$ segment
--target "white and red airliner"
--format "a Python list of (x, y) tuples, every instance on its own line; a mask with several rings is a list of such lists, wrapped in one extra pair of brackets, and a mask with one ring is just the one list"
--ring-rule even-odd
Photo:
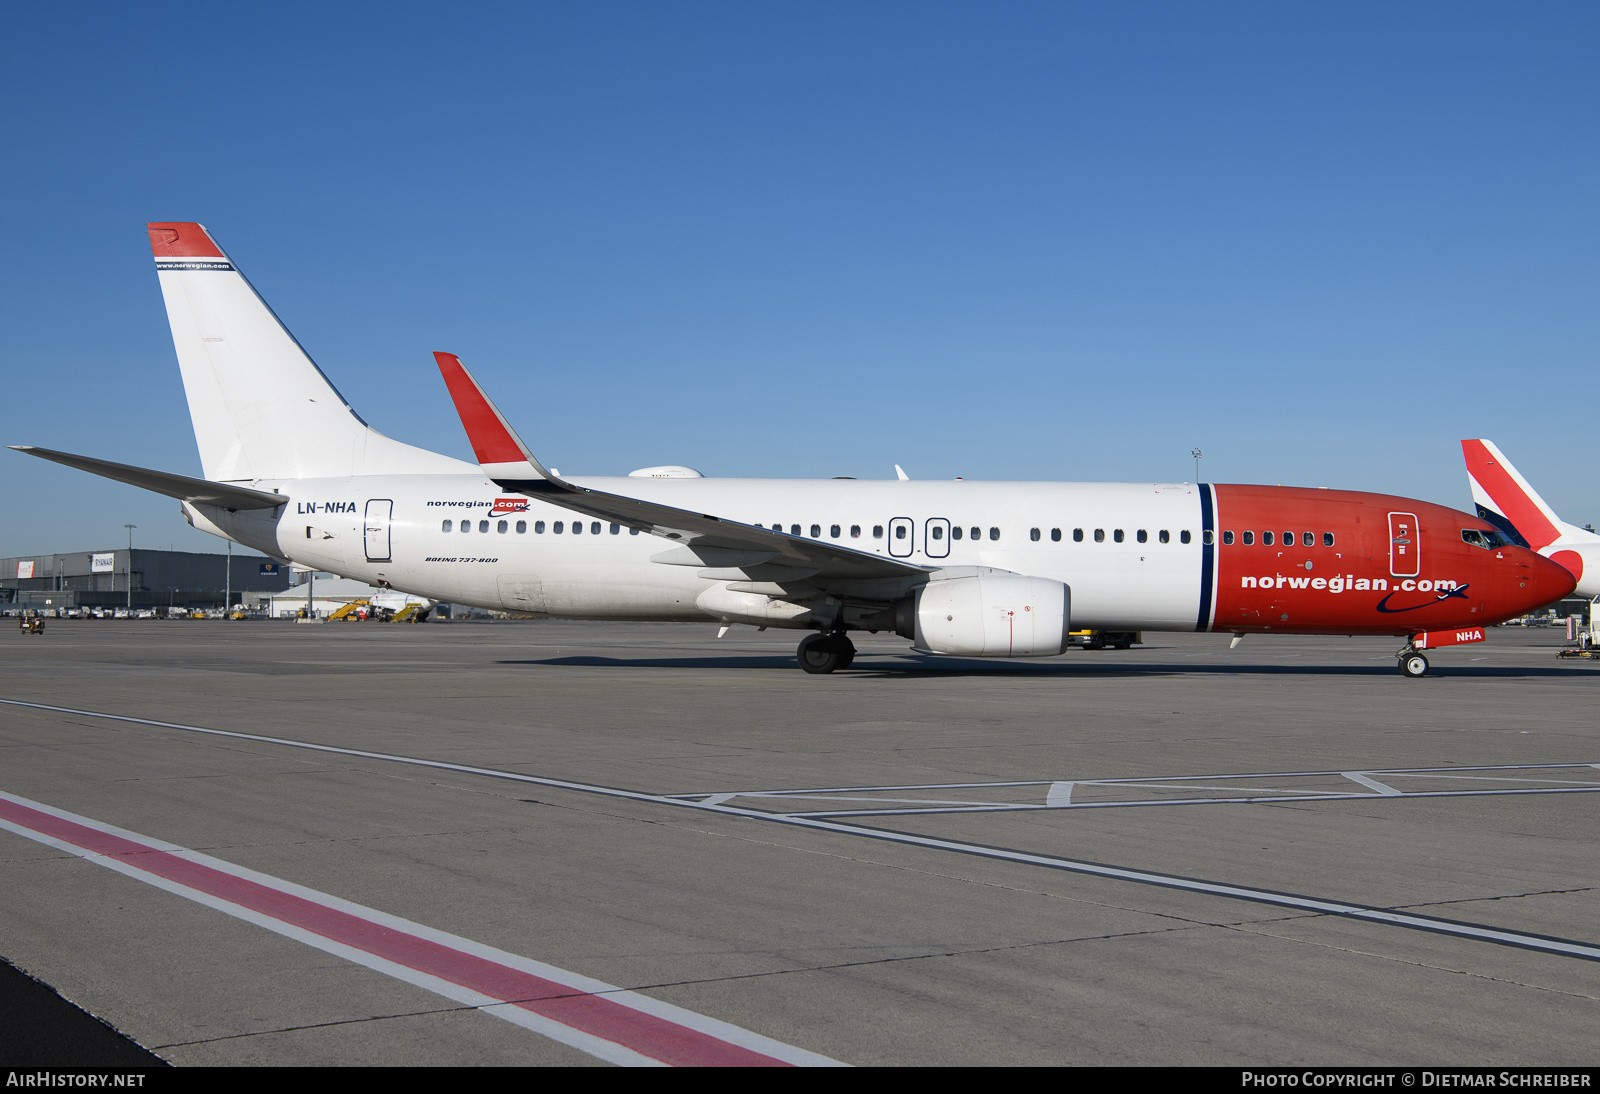
[(852, 663), (852, 630), (893, 631), (922, 652), (978, 657), (1052, 656), (1066, 650), (1073, 627), (1109, 632), (1188, 631), (1393, 635), (1404, 638), (1401, 671), (1419, 677), (1429, 667), (1421, 649), (1481, 639), (1483, 627), (1561, 598), (1575, 585), (1568, 570), (1510, 541), (1489, 522), (1436, 504), (1370, 493), (1244, 485), (716, 479), (682, 467), (647, 468), (625, 477), (564, 477), (540, 464), (455, 356), (435, 354), (479, 462), (475, 465), (392, 440), (360, 419), (201, 225), (153, 222), (148, 227), (205, 476), (193, 478), (28, 446), (22, 451), (178, 498), (193, 526), (286, 560), (438, 600), (566, 618), (719, 622), (803, 630), (798, 661), (807, 672), (827, 673)]

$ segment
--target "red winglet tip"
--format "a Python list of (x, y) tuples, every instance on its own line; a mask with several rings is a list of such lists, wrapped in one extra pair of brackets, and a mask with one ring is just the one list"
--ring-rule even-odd
[(524, 454), (485, 395), (455, 354), (435, 350), (434, 355), (475, 454), (481, 464), (524, 461)]

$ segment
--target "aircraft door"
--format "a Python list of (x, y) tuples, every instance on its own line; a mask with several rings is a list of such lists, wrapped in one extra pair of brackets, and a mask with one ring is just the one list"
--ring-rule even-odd
[(1420, 572), (1420, 538), (1416, 514), (1392, 512), (1388, 514), (1390, 534), (1390, 573), (1396, 577), (1416, 577)]
[(908, 557), (913, 553), (915, 545), (915, 523), (909, 518), (900, 517), (890, 520), (888, 542), (890, 555), (897, 557)]
[(924, 553), (931, 558), (943, 558), (948, 556), (949, 552), (950, 522), (944, 518), (934, 518), (925, 521), (925, 534)]
[(367, 501), (364, 524), (364, 537), (365, 555), (368, 562), (391, 562), (391, 522), (393, 501), (388, 499), (374, 499)]

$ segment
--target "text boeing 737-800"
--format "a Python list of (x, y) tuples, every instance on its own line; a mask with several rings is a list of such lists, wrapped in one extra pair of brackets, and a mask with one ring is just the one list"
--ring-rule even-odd
[(200, 224), (152, 223), (148, 228), (203, 467), (203, 480), (32, 447), (22, 451), (178, 498), (193, 526), (287, 560), (438, 600), (566, 618), (721, 622), (805, 630), (798, 661), (809, 672), (832, 672), (854, 659), (851, 630), (894, 631), (922, 652), (977, 657), (1049, 656), (1065, 651), (1073, 626), (1114, 632), (1195, 631), (1397, 635), (1408, 639), (1399, 659), (1408, 676), (1427, 671), (1421, 648), (1481, 638), (1483, 627), (1561, 598), (1574, 588), (1571, 574), (1538, 554), (1510, 544), (1482, 519), (1438, 505), (1371, 493), (1241, 485), (712, 479), (682, 467), (651, 468), (623, 478), (565, 477), (543, 468), (454, 355), (435, 355), (479, 463), (474, 465), (393, 440), (365, 424)]

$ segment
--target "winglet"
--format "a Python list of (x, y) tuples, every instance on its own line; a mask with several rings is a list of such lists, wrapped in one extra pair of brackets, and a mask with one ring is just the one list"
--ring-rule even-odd
[(1461, 442), (1475, 504), (1481, 517), (1536, 550), (1540, 550), (1563, 536), (1559, 519), (1533, 487), (1524, 479), (1491, 441), (1480, 439), (1468, 439)]
[(456, 355), (435, 351), (434, 356), (481, 467), (490, 478), (496, 480), (522, 480), (541, 479), (561, 481), (537, 461)]

